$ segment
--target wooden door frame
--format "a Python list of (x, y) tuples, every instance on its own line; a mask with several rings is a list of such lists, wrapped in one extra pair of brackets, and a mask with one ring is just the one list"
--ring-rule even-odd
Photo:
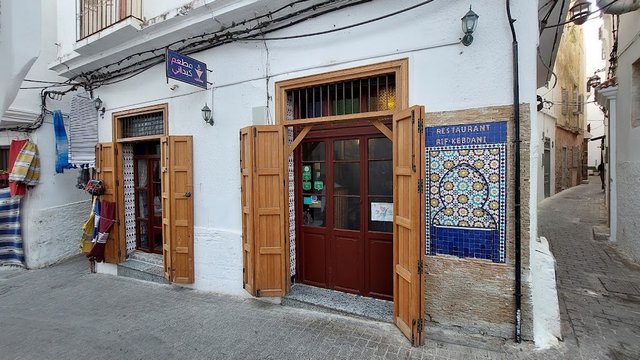
[[(123, 164), (122, 157), (124, 144), (145, 141), (154, 141), (156, 140), (160, 142), (163, 137), (168, 136), (168, 103), (161, 104), (115, 112), (112, 115), (112, 142), (116, 151), (115, 157), (117, 188), (115, 194), (117, 201), (117, 219), (121, 225), (125, 223), (124, 194), (124, 188), (119, 177), (123, 175)], [(150, 136), (133, 137), (127, 138), (123, 137), (122, 123), (121, 119), (131, 116), (147, 114), (153, 112), (162, 112), (163, 116), (163, 134)], [(126, 255), (126, 226), (119, 226), (119, 246), (125, 250), (120, 257), (119, 262), (124, 262)]]
[[(392, 118), (394, 113), (409, 108), (409, 93), (408, 58), (395, 60), (334, 71), (281, 81), (275, 83), (275, 102), (276, 124), (283, 127), (283, 134), (287, 133), (289, 127), (296, 126), (303, 126), (299, 134), (295, 137), (290, 145), (285, 142), (285, 149), (282, 160), (283, 168), (287, 170), (289, 157), (310, 131), (314, 125), (336, 123), (352, 123), (357, 120), (368, 121), (393, 142), (392, 131), (380, 119)], [(334, 82), (345, 81), (351, 79), (386, 74), (395, 73), (396, 95), (396, 109), (345, 115), (330, 116), (298, 120), (287, 120), (287, 91), (317, 85)], [(285, 223), (286, 249), (286, 291), (290, 291), (291, 283), (289, 205), (289, 192), (285, 191), (282, 195), (284, 199), (286, 219)], [(285, 189), (289, 189), (290, 184), (289, 177), (285, 175)]]

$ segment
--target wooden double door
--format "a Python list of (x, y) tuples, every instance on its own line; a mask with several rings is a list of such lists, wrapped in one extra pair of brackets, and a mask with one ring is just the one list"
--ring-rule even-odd
[(296, 218), (299, 237), (298, 246), (298, 281), (306, 284), (389, 300), (393, 300), (393, 165), (392, 141), (371, 125), (332, 129), (320, 128), (309, 133), (297, 150), (295, 172), (297, 195)]

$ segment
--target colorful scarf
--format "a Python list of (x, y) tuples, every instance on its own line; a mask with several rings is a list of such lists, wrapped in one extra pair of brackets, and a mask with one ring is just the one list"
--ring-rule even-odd
[(57, 110), (53, 114), (53, 121), (55, 137), (56, 151), (56, 173), (63, 173), (65, 168), (66, 170), (72, 166), (69, 163), (69, 149), (68, 140), (61, 111)]

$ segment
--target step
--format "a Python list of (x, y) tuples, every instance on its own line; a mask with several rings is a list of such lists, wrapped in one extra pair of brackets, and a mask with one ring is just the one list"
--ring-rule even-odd
[(153, 253), (148, 253), (140, 251), (135, 251), (130, 254), (129, 253), (128, 259), (138, 260), (141, 261), (149, 263), (158, 265), (162, 267), (163, 265), (163, 259), (162, 255)]
[(302, 284), (296, 284), (292, 286), (291, 290), (282, 300), (282, 305), (323, 312), (360, 317), (389, 323), (393, 322), (393, 302), (327, 289), (320, 288)]
[(117, 275), (136, 279), (163, 284), (169, 284), (169, 282), (164, 278), (162, 265), (155, 264), (130, 258), (130, 259), (120, 264), (118, 264)]

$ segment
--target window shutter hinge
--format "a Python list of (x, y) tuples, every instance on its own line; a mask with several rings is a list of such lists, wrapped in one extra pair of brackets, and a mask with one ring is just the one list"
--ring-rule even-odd
[(417, 271), (419, 275), (422, 275), (424, 271), (424, 264), (422, 259), (421, 259), (417, 261)]
[(418, 193), (422, 193), (423, 191), (423, 180), (424, 179), (420, 178), (419, 177), (417, 185), (418, 189)]
[(418, 121), (418, 133), (421, 134), (423, 133), (424, 126), (424, 122), (422, 118), (421, 117)]

